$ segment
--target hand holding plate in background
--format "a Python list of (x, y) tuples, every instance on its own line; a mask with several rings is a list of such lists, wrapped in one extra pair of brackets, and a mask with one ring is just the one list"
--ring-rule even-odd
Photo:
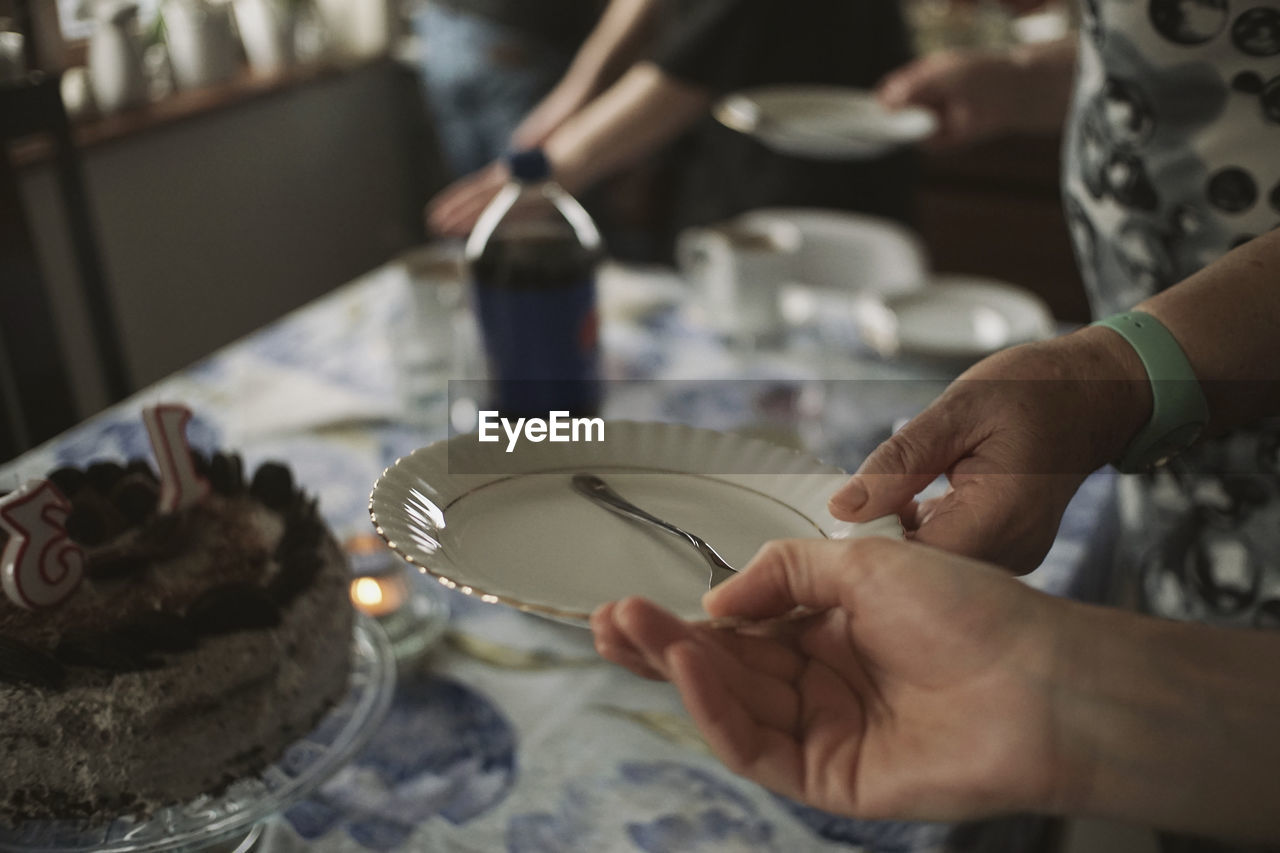
[(881, 155), (897, 147), (921, 142), (934, 134), (939, 126), (936, 116), (927, 109), (915, 106), (892, 111), (884, 106), (872, 92), (850, 88), (823, 86), (778, 86), (753, 89), (728, 95), (714, 106), (713, 115), (725, 126), (751, 136), (777, 152), (806, 158), (829, 160), (870, 158)]

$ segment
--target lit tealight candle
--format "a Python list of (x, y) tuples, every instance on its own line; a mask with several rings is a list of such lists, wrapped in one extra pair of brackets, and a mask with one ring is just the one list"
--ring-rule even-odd
[(380, 576), (367, 576), (355, 578), (350, 585), (350, 595), (353, 605), (362, 612), (375, 618), (387, 616), (399, 610), (405, 603), (408, 597), (408, 588), (403, 576), (399, 573)]
[(390, 550), (381, 538), (371, 533), (359, 533), (348, 538), (342, 543), (350, 561), (353, 574), (349, 589), (352, 605), (359, 612), (375, 619), (390, 640), (397, 661), (403, 662), (417, 659), (439, 638), (447, 625), (448, 609), (436, 585), (421, 582), (415, 573)]

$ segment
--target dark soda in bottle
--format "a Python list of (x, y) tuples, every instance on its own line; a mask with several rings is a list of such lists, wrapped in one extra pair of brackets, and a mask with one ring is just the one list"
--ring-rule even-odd
[(512, 178), (483, 212), (465, 247), (489, 370), (491, 403), (505, 417), (546, 417), (551, 411), (566, 411), (575, 416), (597, 415), (601, 400), (600, 363), (596, 301), (596, 271), (602, 256), (601, 237), (590, 216), (576, 200), (551, 179), (550, 165), (542, 151), (535, 149), (509, 155), (508, 162)]

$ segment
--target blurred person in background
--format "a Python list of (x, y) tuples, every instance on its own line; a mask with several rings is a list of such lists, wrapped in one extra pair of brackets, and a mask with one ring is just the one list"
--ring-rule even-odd
[(421, 72), (435, 129), (452, 176), (463, 175), (482, 167), (506, 150), (519, 122), (564, 74), (579, 47), (595, 25), (607, 0), (424, 0), (411, 13), (412, 26), (423, 45)]
[[(512, 140), (517, 147), (543, 146), (561, 183), (573, 194), (685, 137), (670, 204), (653, 218), (667, 246), (682, 228), (721, 221), (747, 210), (768, 206), (803, 206), (855, 210), (902, 220), (910, 219), (915, 169), (911, 153), (899, 152), (872, 160), (833, 162), (805, 160), (774, 153), (755, 141), (718, 125), (708, 113), (715, 98), (731, 91), (766, 85), (819, 84), (868, 88), (911, 58), (908, 33), (896, 3), (864, 0), (614, 0), (564, 78), (522, 124)], [(493, 163), (447, 188), (428, 204), (427, 223), (438, 234), (466, 235), (481, 211), (508, 177), (502, 163)], [(628, 69), (611, 85), (602, 69)]]

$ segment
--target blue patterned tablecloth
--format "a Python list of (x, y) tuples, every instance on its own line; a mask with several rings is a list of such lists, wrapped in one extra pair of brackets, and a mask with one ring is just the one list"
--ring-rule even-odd
[[(390, 715), (362, 755), (317, 794), (273, 823), (262, 843), (272, 850), (612, 851), (926, 850), (990, 846), (973, 827), (854, 821), (825, 814), (777, 797), (726, 771), (706, 750), (670, 686), (644, 681), (597, 658), (588, 632), (465, 598), (424, 580), (451, 607), (450, 633), (429, 656), (402, 674)], [(188, 433), (197, 449), (237, 448), (250, 466), (266, 459), (284, 459), (313, 494), (341, 539), (370, 531), (366, 504), (371, 483), (395, 459), (445, 434), (446, 424), (423, 418), (400, 399), (394, 329), (409, 316), (409, 279), (394, 263), (375, 271), (147, 390), (1, 468), (0, 486), (41, 475), (57, 465), (150, 455), (138, 410), (153, 401), (184, 401), (196, 414)], [(849, 470), (902, 419), (924, 407), (950, 377), (944, 367), (887, 363), (862, 356), (841, 337), (841, 323), (815, 323), (772, 350), (737, 351), (704, 331), (671, 273), (610, 267), (601, 276), (607, 372), (618, 382), (605, 414), (746, 431), (803, 447)], [(1090, 479), (1071, 505), (1054, 549), (1029, 582), (1050, 592), (1089, 598), (1099, 595), (1108, 536), (1112, 479), (1102, 473)], [(1006, 836), (1035, 831), (1015, 823), (1005, 825)]]

